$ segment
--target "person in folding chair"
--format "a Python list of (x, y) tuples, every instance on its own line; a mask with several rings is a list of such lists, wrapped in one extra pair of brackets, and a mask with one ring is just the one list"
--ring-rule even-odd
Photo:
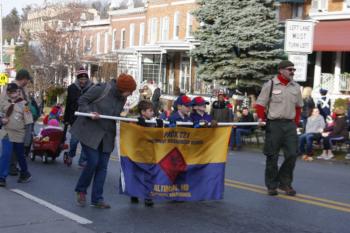
[(348, 138), (348, 125), (347, 120), (345, 114), (345, 109), (339, 107), (334, 109), (335, 118), (334, 123), (334, 124), (328, 131), (327, 129), (322, 133), (323, 147), (323, 151), (321, 155), (316, 158), (320, 159), (329, 160), (333, 158), (334, 158), (334, 154), (332, 152), (332, 146), (337, 142), (345, 142)]

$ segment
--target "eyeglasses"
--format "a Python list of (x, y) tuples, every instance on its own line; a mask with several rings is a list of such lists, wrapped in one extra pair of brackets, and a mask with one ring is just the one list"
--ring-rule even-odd
[(297, 70), (294, 68), (289, 68), (285, 69), (288, 70), (290, 72), (295, 72)]

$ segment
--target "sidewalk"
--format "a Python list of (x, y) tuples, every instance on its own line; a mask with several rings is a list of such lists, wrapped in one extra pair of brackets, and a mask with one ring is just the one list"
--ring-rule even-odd
[(61, 233), (94, 233), (94, 232), (80, 224), (77, 223), (65, 217), (60, 215), (49, 209), (19, 195), (5, 188), (0, 188), (0, 232), (3, 233)]

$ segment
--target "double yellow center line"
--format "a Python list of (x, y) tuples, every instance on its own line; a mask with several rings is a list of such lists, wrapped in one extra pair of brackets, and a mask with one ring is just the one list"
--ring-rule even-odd
[[(346, 203), (339, 202), (322, 198), (301, 194), (297, 194), (296, 196), (288, 196), (282, 193), (279, 194), (279, 195), (275, 197), (294, 201), (313, 205), (336, 210), (344, 212), (350, 213), (350, 204)], [(225, 179), (225, 184), (226, 186), (245, 190), (263, 194), (267, 195), (266, 187), (245, 183), (229, 179)]]

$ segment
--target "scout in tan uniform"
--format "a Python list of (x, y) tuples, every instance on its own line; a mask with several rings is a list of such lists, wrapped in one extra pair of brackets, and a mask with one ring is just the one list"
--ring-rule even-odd
[[(19, 97), (23, 99), (29, 103), (30, 100), (28, 94), (26, 87), (28, 84), (32, 79), (31, 75), (29, 73), (26, 69), (20, 69), (17, 73), (15, 79), (15, 83), (16, 83), (18, 87)], [(9, 175), (16, 176), (18, 175), (17, 161), (17, 157), (15, 153), (11, 156), (11, 162), (10, 166)], [(29, 140), (27, 145), (26, 143), (25, 148), (26, 149), (28, 153), (30, 149), (31, 140)], [(7, 94), (8, 93), (4, 92), (1, 95), (1, 99), (5, 99), (7, 98)]]
[(1, 123), (4, 137), (2, 139), (2, 153), (0, 159), (0, 186), (6, 186), (6, 177), (7, 177), (12, 153), (15, 152), (18, 158), (18, 162), (20, 166), (20, 175), (18, 181), (19, 183), (23, 183), (27, 182), (31, 179), (31, 175), (28, 170), (26, 160), (24, 154), (24, 145), (26, 141), (31, 135), (31, 129), (33, 121), (32, 115), (27, 105), (27, 102), (20, 97), (18, 85), (14, 83), (10, 83), (7, 87), (6, 91), (7, 93), (7, 98), (2, 98), (0, 103)]
[[(278, 195), (277, 188), (282, 190), (288, 195), (293, 196), (297, 193), (292, 187), (293, 173), (297, 156), (298, 144), (298, 139), (296, 127), (300, 119), (301, 108), (303, 104), (300, 87), (293, 79), (295, 69), (293, 63), (289, 61), (281, 61), (278, 67), (279, 71), (278, 76), (267, 82), (263, 87), (256, 103), (256, 110), (260, 122), (266, 121), (266, 136), (264, 148), (264, 153), (266, 156), (265, 183), (267, 187), (269, 195)], [(284, 162), (278, 170), (278, 157), (280, 149), (283, 149), (284, 155)]]

